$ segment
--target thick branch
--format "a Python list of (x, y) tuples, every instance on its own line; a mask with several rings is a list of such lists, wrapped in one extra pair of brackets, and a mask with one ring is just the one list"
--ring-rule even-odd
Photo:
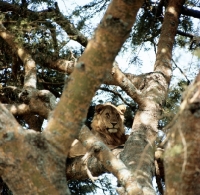
[(26, 131), (18, 124), (14, 118), (3, 105), (0, 104), (0, 113), (1, 117), (0, 124), (1, 129), (0, 133), (1, 139), (1, 162), (0, 166), (1, 172), (1, 176), (7, 184), (14, 194), (26, 195), (37, 194), (50, 195), (48, 194), (68, 195), (70, 194), (67, 186), (66, 179), (65, 169), (66, 157), (62, 155), (44, 139), (41, 133), (37, 133), (34, 131)]
[[(67, 162), (66, 174), (68, 179), (71, 180), (81, 180), (88, 179), (88, 176), (85, 165), (84, 167), (83, 164), (84, 164), (83, 160), (83, 156), (79, 156), (81, 157), (71, 158), (73, 159), (68, 159)], [(91, 156), (87, 161), (87, 166), (93, 176), (97, 176), (97, 177), (102, 174), (108, 171), (106, 171), (106, 170), (100, 162), (93, 156)]]
[(67, 33), (70, 38), (71, 39), (78, 42), (79, 43), (83, 46), (86, 47), (87, 43), (88, 43), (88, 39), (78, 30), (75, 27), (60, 11), (58, 7), (57, 3), (55, 4), (56, 6), (56, 13), (57, 17), (54, 17), (55, 22), (61, 26)]
[(186, 92), (185, 97), (181, 105), (178, 113), (172, 122), (172, 127), (170, 130), (164, 157), (165, 168), (166, 188), (165, 195), (178, 194), (186, 195), (189, 194), (200, 194), (200, 187), (199, 185), (200, 181), (200, 177), (198, 177), (200, 170), (199, 164), (200, 160), (199, 150), (200, 136), (200, 122), (199, 118), (200, 114), (200, 74), (198, 74), (193, 84), (189, 86)]
[(56, 99), (54, 95), (50, 92), (46, 90), (39, 90), (25, 89), (20, 95), (20, 99), (22, 99), (22, 101), (28, 104), (32, 113), (37, 114), (45, 118), (46, 120), (48, 117), (50, 112), (55, 109), (56, 103)]
[(134, 100), (136, 101), (134, 102), (140, 103), (143, 98), (141, 91), (138, 90), (134, 85), (121, 71), (117, 65), (115, 65), (112, 70), (112, 74), (114, 78), (118, 85), (119, 86)]
[[(88, 175), (84, 165), (83, 167), (83, 156), (79, 156), (81, 157), (72, 158), (67, 160), (67, 170), (66, 168), (67, 177), (69, 180), (73, 179), (78, 180), (78, 179), (82, 180), (84, 179), (88, 179)], [(87, 161), (87, 166), (90, 171), (92, 175), (97, 177), (102, 174), (106, 172), (108, 172), (108, 170), (106, 170), (102, 164), (98, 159), (93, 156), (90, 156)], [(124, 148), (116, 148), (112, 150), (112, 154), (113, 153), (115, 157), (119, 158), (120, 154), (123, 149)], [(91, 149), (93, 146), (92, 145), (91, 143)], [(88, 134), (91, 135), (91, 134), (92, 133)], [(93, 138), (94, 140), (96, 139), (94, 138)], [(87, 138), (88, 140), (88, 137)], [(84, 142), (85, 144), (85, 141)]]
[(30, 114), (31, 112), (30, 108), (27, 104), (21, 103), (23, 104), (11, 104), (13, 105), (8, 104), (4, 104), (5, 107), (14, 115), (21, 115)]
[(200, 19), (200, 11), (199, 10), (191, 9), (184, 7), (183, 8), (181, 13), (184, 15), (188, 16), (192, 16), (192, 17)]
[(158, 46), (155, 65), (154, 66), (154, 71), (162, 72), (165, 76), (167, 83), (169, 84), (171, 78), (172, 68), (171, 60), (172, 58), (172, 50), (177, 29), (179, 21), (179, 17), (181, 13), (182, 7), (183, 3), (184, 5), (185, 0), (169, 0), (165, 15), (160, 37), (159, 41)]
[[(49, 114), (55, 107), (56, 103), (56, 99), (54, 95), (48, 91), (46, 90), (37, 90), (30, 88), (22, 90), (16, 88), (6, 87), (5, 90), (6, 92), (6, 89), (11, 89), (9, 90), (13, 93), (9, 93), (16, 96), (16, 101), (21, 102), (19, 103), (12, 104), (12, 102), (4, 102), (7, 109), (14, 115), (19, 115), (34, 114), (32, 115), (37, 114), (41, 116), (46, 119), (48, 118)], [(1, 99), (3, 99), (2, 96)]]
[(49, 68), (53, 68), (51, 69), (57, 70), (61, 72), (63, 72), (67, 74), (71, 74), (73, 72), (74, 68), (74, 66), (77, 64), (73, 61), (69, 61), (64, 59), (59, 59), (55, 61), (52, 60), (48, 58), (49, 59), (46, 59), (42, 65), (43, 66)]
[[(99, 87), (103, 80), (105, 73), (111, 71), (112, 64), (122, 45), (129, 34), (136, 17), (137, 12), (142, 5), (142, 1), (135, 0), (130, 2), (114, 0), (112, 1), (96, 31), (94, 36), (88, 44), (83, 54), (79, 60), (75, 69), (71, 75), (69, 81), (53, 114), (44, 133), (48, 140), (54, 143), (55, 146), (59, 147), (60, 151), (67, 155), (69, 147), (78, 135), (83, 122), (83, 119), (86, 118), (88, 108), (96, 90)], [(73, 91), (75, 87), (77, 91)], [(120, 10), (115, 8), (120, 7)], [(60, 133), (55, 133), (55, 131)]]
[(115, 156), (113, 154), (107, 146), (91, 133), (91, 131), (86, 127), (88, 126), (83, 126), (79, 134), (79, 138), (78, 138), (91, 154), (94, 154), (95, 156), (109, 172), (113, 173), (124, 187), (128, 193), (129, 194), (133, 194), (137, 188), (139, 192), (140, 191), (137, 187), (133, 185), (134, 178), (131, 173), (127, 168), (122, 161)]
[[(156, 17), (162, 16), (162, 12), (164, 5), (165, 7), (166, 2), (165, 0), (161, 0), (157, 3), (156, 3), (153, 1), (148, 2), (150, 6), (152, 11), (155, 12)], [(200, 14), (199, 7), (193, 7), (193, 9), (187, 8), (188, 7), (183, 7), (181, 11), (181, 14), (188, 16), (192, 16), (192, 17), (200, 19)], [(147, 5), (143, 6), (145, 8), (146, 6)]]

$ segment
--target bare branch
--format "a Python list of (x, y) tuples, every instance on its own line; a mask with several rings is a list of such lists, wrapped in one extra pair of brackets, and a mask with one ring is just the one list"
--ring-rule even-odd
[(119, 159), (115, 156), (113, 154), (108, 147), (95, 136), (94, 136), (88, 128), (88, 127), (84, 125), (81, 130), (79, 134), (79, 138), (78, 138), (87, 149), (88, 151), (92, 152), (95, 156), (103, 165), (106, 169), (115, 175), (124, 187), (130, 193), (132, 189), (140, 191), (136, 186), (132, 186), (135, 180), (131, 173), (121, 160)]
[(181, 35), (182, 36), (188, 37), (192, 39), (193, 39), (194, 36), (195, 38), (195, 35), (190, 33), (182, 32), (181, 30), (177, 30), (177, 34)]
[[(78, 30), (76, 28), (60, 11), (56, 2), (55, 4), (56, 9), (52, 8), (37, 12), (32, 11), (28, 9), (23, 9), (23, 17), (30, 16), (36, 20), (45, 20), (50, 18), (52, 19), (65, 30), (69, 37), (71, 39), (78, 42), (79, 43), (83, 46), (86, 47), (88, 41), (87, 37), (86, 37)], [(12, 11), (18, 14), (21, 14), (21, 7), (16, 5), (10, 4), (6, 2), (0, 2), (0, 7), (1, 11)]]
[(76, 64), (77, 63), (73, 61), (69, 61), (64, 59), (59, 59), (55, 61), (54, 61), (50, 59), (46, 59), (46, 61), (41, 65), (43, 66), (54, 69), (55, 70), (59, 70), (57, 71), (63, 72), (67, 74), (71, 74), (73, 71)]
[(127, 105), (131, 108), (133, 109), (131, 110), (134, 110), (133, 106), (126, 101), (122, 96), (121, 94), (116, 91), (111, 90), (105, 87), (101, 87), (98, 89), (105, 91), (110, 92), (116, 95)]
[(87, 36), (86, 38), (79, 30), (78, 31), (75, 27), (60, 11), (58, 6), (56, 2), (55, 4), (56, 8), (56, 13), (57, 17), (54, 17), (55, 22), (61, 26), (67, 33), (70, 39), (71, 39), (78, 42), (79, 43), (83, 46), (86, 47), (86, 46), (88, 42)]
[(118, 84), (118, 86), (119, 86), (134, 100), (136, 101), (134, 102), (140, 103), (142, 98), (142, 94), (134, 85), (121, 71), (117, 65), (115, 64), (112, 70), (112, 74), (115, 80)]
[(191, 9), (184, 7), (183, 8), (181, 13), (184, 15), (191, 16), (192, 16), (192, 17), (200, 19), (200, 11), (195, 9)]
[(182, 7), (185, 1), (186, 0), (169, 0), (164, 18), (164, 20), (158, 45), (155, 65), (154, 66), (154, 71), (162, 72), (162, 73), (165, 77), (167, 84), (169, 84), (171, 78), (172, 66), (171, 62), (172, 56), (172, 52), (175, 36), (177, 32), (177, 29), (179, 21), (179, 17), (181, 13)]
[(15, 37), (10, 33), (9, 33), (3, 25), (1, 21), (0, 23), (0, 35), (10, 46), (11, 47), (15, 49), (18, 55), (22, 61), (24, 65), (25, 70), (24, 81), (24, 88), (30, 87), (32, 88), (36, 88), (37, 77), (36, 76), (36, 66), (35, 62), (32, 57), (20, 44), (16, 42)]

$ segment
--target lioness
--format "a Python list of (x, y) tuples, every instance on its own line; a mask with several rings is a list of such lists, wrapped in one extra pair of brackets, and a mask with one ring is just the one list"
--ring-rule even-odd
[[(124, 114), (126, 110), (126, 106), (124, 105), (115, 106), (110, 103), (106, 103), (104, 104), (100, 104), (95, 107), (95, 112), (94, 117), (91, 124), (93, 134), (94, 134), (102, 140), (106, 145), (112, 149), (120, 145), (124, 144), (127, 139), (127, 136), (125, 135), (125, 131), (123, 123), (124, 121)], [(86, 150), (78, 140), (75, 140), (72, 144), (72, 145), (69, 152), (68, 157), (71, 158), (78, 156), (84, 155), (86, 152)]]

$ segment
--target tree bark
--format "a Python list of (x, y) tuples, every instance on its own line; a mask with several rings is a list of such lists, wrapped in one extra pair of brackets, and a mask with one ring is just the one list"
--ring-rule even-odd
[(166, 195), (177, 194), (185, 195), (192, 194), (200, 194), (200, 176), (199, 178), (200, 170), (200, 157), (199, 153), (200, 149), (200, 119), (199, 121), (200, 113), (200, 72), (197, 77), (195, 82), (190, 86), (186, 92), (186, 94), (179, 111), (169, 127), (171, 127), (168, 138), (167, 144), (164, 161), (165, 166), (166, 186)]
[[(95, 92), (102, 82), (106, 72), (111, 71), (113, 61), (130, 32), (132, 26), (135, 20), (137, 12), (142, 5), (142, 1), (134, 1), (130, 3), (114, 0), (108, 8), (102, 20), (95, 33), (94, 38), (90, 40), (83, 54), (79, 60), (76, 67), (72, 73), (56, 109), (49, 121), (48, 125), (44, 133), (48, 140), (50, 141), (63, 152), (67, 155), (70, 146), (72, 142), (78, 135), (80, 129), (84, 121), (83, 120), (86, 116), (86, 111)], [(55, 128), (59, 133), (54, 133)], [(116, 8), (120, 6), (120, 10)]]
[[(50, 118), (46, 129), (41, 133), (31, 131), (24, 131), (21, 127), (4, 107), (1, 105), (1, 118), (0, 125), (2, 128), (1, 134), (2, 140), (2, 148), (1, 171), (2, 177), (14, 194), (26, 195), (31, 194), (70, 194), (67, 185), (65, 167), (66, 159), (70, 146), (74, 139), (78, 137), (79, 132), (87, 113), (87, 109), (94, 94), (102, 82), (107, 72), (111, 71), (113, 62), (122, 45), (128, 36), (136, 17), (136, 15), (143, 2), (138, 0), (128, 1), (113, 0), (107, 10), (93, 37), (88, 43), (84, 53), (79, 60), (73, 72), (70, 77), (69, 81), (66, 85), (59, 103)], [(20, 46), (16, 44), (14, 45), (25, 66), (25, 74), (26, 78), (24, 84), (25, 89), (21, 98), (27, 103), (33, 103), (33, 111), (38, 104), (31, 97), (43, 91), (36, 91), (36, 78), (35, 63), (31, 56)], [(8, 44), (12, 44), (13, 40), (11, 35), (5, 29), (1, 28), (0, 31), (2, 38), (8, 42)], [(130, 194), (133, 194), (131, 178), (122, 184)], [(120, 167), (112, 166), (112, 171), (120, 178), (127, 177), (127, 174), (124, 175), (116, 169)], [(124, 164), (120, 161), (122, 166), (126, 168)], [(43, 117), (46, 117), (46, 112)], [(9, 36), (4, 36), (6, 34)]]
[(26, 195), (33, 194), (49, 195), (50, 194), (61, 194), (66, 195), (70, 193), (66, 184), (66, 178), (65, 169), (66, 157), (55, 151), (55, 150), (46, 140), (41, 133), (36, 132), (31, 130), (26, 131), (20, 126), (8, 110), (2, 105), (0, 105), (0, 114), (1, 122), (0, 120), (1, 152), (1, 176), (13, 193), (14, 194)]
[(121, 155), (121, 159), (132, 172), (135, 175), (136, 179), (137, 186), (142, 189), (143, 194), (155, 194), (152, 184), (152, 179), (154, 175), (154, 155), (155, 141), (157, 133), (157, 128), (158, 122), (161, 116), (161, 111), (165, 101), (171, 77), (172, 68), (171, 63), (172, 54), (172, 50), (177, 29), (179, 17), (181, 12), (182, 5), (184, 4), (184, 1), (174, 0), (170, 0), (168, 3), (159, 41), (158, 48), (156, 56), (156, 60), (153, 74), (148, 74), (143, 77), (142, 82), (138, 85), (138, 89), (142, 95), (140, 101), (137, 100), (139, 108), (134, 118), (134, 120), (131, 133), (128, 140), (125, 144), (125, 148)]
[[(122, 161), (116, 160), (104, 146), (104, 150), (96, 155), (105, 167), (98, 163), (98, 170), (92, 172), (97, 175), (106, 168), (119, 179), (124, 189), (123, 194), (155, 194), (152, 184), (152, 179), (154, 175), (154, 144), (157, 132), (157, 126), (166, 97), (172, 71), (171, 61), (174, 38), (177, 32), (178, 22), (184, 0), (169, 0), (158, 45), (158, 51), (154, 68), (154, 72), (138, 76), (122, 73), (116, 65), (112, 68), (114, 59), (128, 35), (135, 20), (137, 12), (143, 2), (138, 0), (130, 1), (113, 0), (99, 25), (93, 38), (89, 41), (75, 29), (70, 29), (70, 23), (66, 19), (66, 31), (75, 35), (82, 45), (87, 46), (84, 53), (77, 64), (64, 60), (45, 61), (44, 65), (71, 74), (65, 88), (59, 104), (50, 118), (47, 128), (41, 133), (30, 131), (24, 131), (2, 105), (0, 109), (0, 132), (2, 149), (1, 162), (1, 174), (4, 180), (15, 194), (71, 194), (66, 186), (65, 169), (65, 162), (71, 144), (78, 135), (86, 117), (86, 112), (91, 100), (101, 83), (114, 84), (120, 86), (138, 104), (139, 108), (135, 116), (131, 134), (120, 157)], [(199, 166), (199, 155), (194, 151), (198, 151), (198, 141), (199, 126), (198, 122), (199, 112), (199, 80), (198, 78), (195, 87), (186, 99), (187, 104), (177, 117), (178, 123), (173, 127), (166, 155), (166, 162), (167, 194), (172, 194), (176, 192), (192, 194), (199, 194), (198, 182)], [(24, 88), (29, 88), (22, 92), (20, 98), (24, 102), (15, 106), (9, 105), (5, 106), (14, 114), (38, 114), (46, 119), (50, 112), (56, 105), (51, 101), (56, 99), (50, 94), (36, 89), (36, 68), (34, 58), (26, 50), (15, 43), (14, 47), (25, 66), (25, 77)], [(84, 168), (78, 159), (67, 168), (67, 175), (71, 174), (75, 177), (78, 169), (82, 177), (86, 176)], [(0, 28), (0, 35), (10, 46), (14, 43), (13, 38), (6, 29)], [(52, 12), (57, 15), (57, 20), (64, 19), (58, 9)], [(90, 169), (93, 170), (95, 161), (92, 157)], [(192, 122), (183, 126), (186, 117)], [(12, 11), (21, 10), (16, 6), (12, 6)], [(188, 140), (195, 140), (195, 146)], [(174, 170), (172, 158), (176, 161)], [(46, 11), (40, 15), (45, 18)], [(0, 3), (0, 7), (9, 3)], [(190, 134), (193, 127), (195, 134)], [(104, 159), (107, 155), (109, 162)], [(194, 176), (198, 179), (193, 182)], [(43, 109), (38, 109), (41, 104)], [(33, 14), (35, 13), (27, 11), (27, 13)], [(116, 166), (113, 162), (119, 162)], [(72, 165), (75, 171), (71, 171)], [(192, 181), (194, 185), (189, 185)], [(175, 177), (171, 177), (175, 173)]]

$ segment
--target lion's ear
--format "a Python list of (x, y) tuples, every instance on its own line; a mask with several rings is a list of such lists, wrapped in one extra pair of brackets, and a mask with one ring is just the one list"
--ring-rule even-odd
[(95, 111), (96, 113), (100, 113), (102, 109), (103, 109), (105, 105), (104, 104), (100, 104), (95, 106)]
[(124, 114), (126, 110), (126, 105), (121, 105), (117, 106), (118, 109)]

